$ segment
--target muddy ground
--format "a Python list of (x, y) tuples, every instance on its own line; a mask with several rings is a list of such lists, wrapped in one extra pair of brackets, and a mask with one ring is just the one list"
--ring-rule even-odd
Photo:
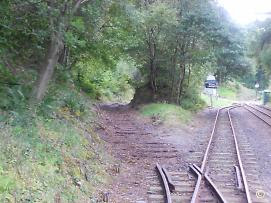
[[(127, 107), (114, 107), (101, 109), (101, 121), (105, 127), (104, 129), (99, 131), (101, 138), (106, 142), (107, 149), (114, 157), (116, 162), (112, 171), (113, 182), (105, 188), (107, 198), (113, 203), (118, 203), (147, 202), (147, 193), (148, 189), (151, 185), (151, 178), (156, 176), (155, 168), (156, 162), (171, 170), (177, 171), (180, 170), (188, 170), (188, 166), (194, 160), (190, 158), (195, 153), (204, 152), (211, 132), (216, 114), (216, 109), (206, 109), (196, 114), (190, 123), (171, 126), (167, 126), (162, 123), (158, 123), (151, 119), (142, 117), (138, 112)], [(270, 194), (271, 190), (270, 184), (271, 180), (271, 173), (269, 169), (271, 162), (271, 128), (259, 120), (244, 109), (240, 108), (233, 111), (233, 119), (237, 129), (237, 133), (243, 133), (247, 136), (250, 143), (257, 158), (257, 161), (260, 167), (259, 177), (263, 182), (266, 188), (266, 192)]]

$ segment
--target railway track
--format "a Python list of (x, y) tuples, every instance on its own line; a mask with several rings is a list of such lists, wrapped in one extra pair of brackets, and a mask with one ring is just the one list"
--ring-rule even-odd
[(243, 107), (259, 119), (261, 120), (269, 126), (271, 127), (271, 108), (265, 106), (259, 105), (252, 105), (248, 104), (244, 105), (245, 106)]
[[(164, 169), (158, 165), (156, 166), (160, 179), (153, 188), (150, 188), (149, 194), (149, 202), (161, 203), (189, 202), (193, 203), (200, 202), (224, 202), (235, 203), (270, 202), (262, 187), (257, 175), (258, 168), (256, 159), (245, 136), (243, 135), (236, 135), (233, 119), (231, 111), (238, 106), (233, 107), (223, 108), (218, 110), (216, 116), (212, 131), (206, 150), (204, 154), (198, 152), (196, 156), (201, 160), (200, 162), (196, 159), (191, 161), (195, 163), (190, 166), (190, 172), (171, 172), (163, 173)], [(172, 186), (176, 186), (173, 191)]]

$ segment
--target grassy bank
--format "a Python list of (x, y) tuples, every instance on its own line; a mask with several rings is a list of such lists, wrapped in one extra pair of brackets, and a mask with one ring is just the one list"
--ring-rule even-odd
[[(218, 98), (214, 97), (213, 100), (213, 107), (217, 108), (224, 107), (232, 105), (232, 104), (234, 101), (230, 99), (223, 98), (217, 97)], [(201, 97), (208, 105), (209, 106), (211, 106), (211, 101), (209, 96), (205, 94), (202, 94)]]
[[(237, 82), (230, 82), (230, 83), (219, 86), (217, 90), (218, 94), (218, 97), (213, 97), (213, 107), (223, 107), (232, 105), (232, 103), (239, 102), (248, 101), (252, 101), (256, 99), (255, 92), (255, 90), (246, 88), (241, 84)], [(202, 94), (201, 97), (210, 107), (211, 104), (210, 98), (208, 95), (204, 94)]]
[(179, 106), (171, 104), (157, 103), (153, 103), (151, 104), (145, 105), (141, 107), (140, 112), (143, 116), (150, 117), (156, 117), (162, 121), (170, 123), (179, 122), (185, 122), (185, 123), (191, 120), (192, 114), (190, 111), (186, 110), (185, 110)]
[(46, 98), (44, 103), (37, 107), (35, 112), (31, 109), (16, 109), (16, 111), (1, 111), (0, 134), (1, 139), (0, 146), (0, 202), (97, 202), (97, 197), (95, 197), (96, 189), (108, 180), (106, 170), (108, 159), (105, 155), (102, 142), (98, 137), (93, 130), (94, 126), (95, 114), (91, 105), (85, 97), (72, 88), (69, 87), (56, 89)]
[(236, 100), (237, 96), (238, 88), (236, 86), (230, 85), (229, 86), (223, 85), (224, 86), (220, 86), (218, 89), (218, 93), (219, 97), (232, 100)]

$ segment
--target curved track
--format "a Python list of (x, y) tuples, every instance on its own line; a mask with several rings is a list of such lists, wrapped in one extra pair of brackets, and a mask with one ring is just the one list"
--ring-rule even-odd
[[(230, 111), (233, 107), (228, 108), (224, 108), (217, 111), (217, 115), (214, 124), (211, 136), (202, 162), (201, 167), (199, 172), (204, 175), (204, 179), (200, 181), (194, 192), (191, 203), (200, 202), (204, 202), (206, 198), (211, 199), (212, 197), (206, 193), (206, 186), (212, 186), (208, 187), (212, 190), (213, 197), (221, 202), (251, 202), (251, 199), (247, 182), (240, 154), (237, 140), (232, 122)], [(244, 192), (241, 190), (244, 185)]]
[[(192, 203), (211, 202), (245, 203), (260, 202), (270, 202), (265, 198), (258, 199), (257, 192), (262, 192), (263, 191), (257, 175), (258, 167), (256, 159), (245, 136), (239, 132), (237, 136), (233, 120), (233, 116), (231, 112), (234, 109), (242, 106), (231, 106), (229, 107), (222, 108), (217, 111), (211, 134), (204, 154), (201, 159), (202, 161), (198, 163), (198, 166), (195, 164), (190, 165), (190, 170), (196, 179), (192, 185), (190, 190), (186, 191), (189, 193), (182, 193), (177, 197), (178, 193), (172, 191), (166, 181), (169, 179), (162, 173), (163, 169), (158, 169), (161, 179), (160, 184), (162, 184), (164, 200), (152, 201), (150, 202), (163, 202), (167, 203), (176, 202), (188, 202)], [(178, 182), (174, 182), (177, 186), (176, 190), (180, 192), (179, 185), (184, 185), (184, 182)]]

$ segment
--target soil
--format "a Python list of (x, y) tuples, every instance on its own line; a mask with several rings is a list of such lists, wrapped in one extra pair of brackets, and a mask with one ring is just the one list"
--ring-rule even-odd
[[(151, 179), (157, 175), (155, 169), (156, 163), (163, 165), (170, 171), (188, 171), (188, 165), (195, 162), (195, 158), (204, 153), (212, 130), (213, 124), (216, 114), (216, 109), (206, 109), (195, 115), (192, 121), (187, 124), (183, 124), (171, 126), (161, 123), (159, 125), (151, 119), (143, 117), (135, 110), (125, 106), (111, 105), (105, 106), (101, 109), (101, 119), (104, 129), (99, 131), (101, 138), (105, 141), (108, 152), (114, 156), (116, 162), (111, 171), (112, 181), (104, 190), (108, 202), (117, 203), (142, 203), (147, 202), (148, 194), (148, 190), (152, 183)], [(253, 152), (256, 156), (259, 167), (259, 171), (258, 175), (264, 186), (265, 192), (271, 194), (271, 172), (269, 168), (271, 165), (271, 128), (243, 108), (238, 108), (232, 111), (233, 119), (237, 135), (241, 133), (246, 136), (251, 146)], [(196, 164), (200, 164), (201, 156)]]
[(156, 176), (155, 168), (157, 162), (171, 171), (177, 171), (182, 169), (187, 170), (189, 162), (188, 157), (195, 152), (204, 151), (207, 142), (211, 131), (212, 123), (215, 117), (215, 111), (210, 109), (203, 111), (196, 116), (190, 124), (171, 127), (166, 126), (162, 124), (157, 125), (153, 120), (140, 116), (137, 111), (125, 106), (104, 106), (101, 111), (101, 121), (106, 128), (98, 133), (107, 144), (108, 151), (113, 155), (116, 160), (115, 169), (112, 170), (113, 181), (108, 187), (105, 192), (109, 197), (109, 202), (123, 203), (138, 202), (147, 202), (147, 191), (151, 184), (151, 177)]

